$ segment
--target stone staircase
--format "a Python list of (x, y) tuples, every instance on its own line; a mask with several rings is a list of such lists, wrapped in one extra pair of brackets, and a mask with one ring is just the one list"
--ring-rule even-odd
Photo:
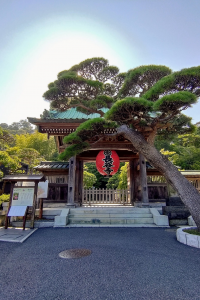
[[(157, 227), (159, 226), (164, 227), (168, 227), (169, 225), (167, 216), (160, 215), (157, 209), (153, 208), (148, 208), (128, 207), (121, 206), (117, 207), (92, 207), (66, 208), (44, 208), (43, 212), (43, 216), (42, 220), (35, 220), (35, 224), (34, 226), (38, 228), (43, 227), (110, 227)], [(22, 226), (22, 222), (18, 221), (12, 222), (12, 226), (16, 226), (18, 227)], [(36, 211), (36, 216), (40, 215), (38, 208)], [(29, 221), (26, 222), (26, 227), (29, 227)]]
[(69, 226), (74, 224), (79, 225), (117, 225), (134, 225), (132, 224), (139, 225), (155, 225), (152, 213), (151, 213), (149, 208), (141, 208), (127, 207), (123, 208), (119, 207), (115, 208), (105, 208), (79, 208), (71, 209), (68, 218)]

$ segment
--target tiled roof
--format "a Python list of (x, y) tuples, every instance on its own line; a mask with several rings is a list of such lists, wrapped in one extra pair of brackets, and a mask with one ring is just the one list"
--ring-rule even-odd
[(68, 169), (69, 167), (69, 163), (67, 162), (52, 162), (44, 161), (46, 162), (42, 162), (37, 166), (33, 168), (38, 169), (45, 169), (45, 170), (49, 169), (53, 170), (51, 169)]
[[(93, 113), (88, 115), (84, 113), (77, 111), (76, 108), (71, 108), (66, 111), (62, 112), (52, 111), (50, 111), (50, 118), (48, 119), (74, 119), (72, 120), (78, 119), (76, 120), (84, 119), (84, 120), (96, 118), (100, 117), (100, 114), (96, 113)], [(101, 109), (105, 114), (109, 109), (107, 108), (103, 108)]]

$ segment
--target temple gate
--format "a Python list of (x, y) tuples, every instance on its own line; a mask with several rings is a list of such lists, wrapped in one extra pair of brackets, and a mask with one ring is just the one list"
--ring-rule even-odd
[[(101, 204), (106, 204), (106, 202), (127, 205), (148, 206), (150, 201), (165, 201), (168, 196), (168, 187), (162, 174), (151, 166), (146, 164), (145, 158), (135, 149), (131, 143), (122, 136), (111, 136), (115, 131), (115, 129), (105, 129), (105, 136), (101, 141), (93, 140), (90, 141), (90, 150), (83, 152), (75, 157), (71, 157), (69, 162), (44, 162), (35, 168), (42, 172), (48, 178), (52, 178), (49, 182), (49, 195), (47, 201), (67, 203), (68, 206), (79, 206), (83, 204), (91, 204), (95, 202)], [(100, 150), (116, 150), (121, 162), (129, 162), (128, 174), (128, 189), (119, 193), (112, 191), (98, 191), (92, 190), (88, 191), (84, 191), (83, 186), (83, 164), (86, 162), (95, 162), (96, 157)], [(43, 119), (28, 118), (29, 122), (37, 126), (39, 132), (47, 134), (55, 137), (57, 147), (60, 154), (68, 146), (63, 143), (64, 136), (74, 132), (79, 125), (86, 120), (99, 117), (99, 114), (93, 114), (87, 115), (77, 111), (74, 107), (64, 112), (57, 112), (53, 111), (49, 113), (49, 116)], [(151, 128), (145, 132), (145, 138), (148, 138)], [(200, 186), (198, 179), (196, 185)], [(56, 164), (55, 168), (50, 164)]]

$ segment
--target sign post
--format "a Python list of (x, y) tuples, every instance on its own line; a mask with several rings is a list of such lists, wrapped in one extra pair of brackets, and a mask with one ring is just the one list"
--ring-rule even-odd
[[(32, 206), (31, 224), (31, 228), (34, 228), (34, 223), (36, 203), (37, 199), (38, 185), (39, 182), (45, 181), (45, 177), (42, 175), (20, 175), (16, 174), (18, 175), (8, 175), (3, 178), (3, 180), (10, 182), (11, 182), (11, 188), (9, 204), (8, 212), (5, 219), (5, 229), (7, 229), (9, 221), (11, 216), (23, 216), (23, 229), (25, 229), (25, 224), (29, 206)], [(22, 186), (18, 187), (14, 185), (19, 182), (25, 183), (25, 186)], [(29, 183), (29, 186), (26, 185)], [(34, 184), (34, 186), (32, 185), (30, 184)], [(48, 187), (48, 182), (47, 185)]]
[[(25, 224), (29, 206), (33, 206), (34, 192), (35, 189), (32, 187), (13, 187), (11, 193), (11, 199), (8, 211), (6, 218), (5, 226), (6, 230), (8, 226), (8, 218), (13, 217), (11, 216), (23, 217), (23, 231), (25, 228)], [(33, 209), (32, 215), (34, 214), (34, 210)]]

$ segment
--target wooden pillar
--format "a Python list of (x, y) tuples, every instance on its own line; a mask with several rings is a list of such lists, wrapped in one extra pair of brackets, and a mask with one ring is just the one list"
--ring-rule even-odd
[(83, 173), (83, 161), (80, 161), (77, 157), (76, 159), (76, 167), (75, 184), (75, 203), (79, 206), (81, 205), (82, 199), (82, 189)]
[(141, 154), (139, 154), (140, 171), (140, 179), (141, 193), (141, 197), (142, 203), (143, 205), (147, 205), (149, 204), (148, 193), (147, 178), (146, 165), (146, 161), (143, 155)]
[(40, 198), (39, 205), (39, 219), (42, 219), (43, 213), (43, 198)]
[(31, 223), (30, 228), (33, 229), (34, 227), (35, 212), (37, 200), (37, 195), (38, 185), (38, 181), (35, 181), (34, 194), (33, 205), (31, 219)]
[(140, 169), (139, 163), (139, 159), (137, 158), (130, 160), (129, 165), (130, 163), (130, 174), (131, 192), (131, 201), (132, 203), (136, 202), (140, 202), (141, 200), (140, 182), (140, 173), (139, 169)]
[(133, 203), (133, 194), (132, 196), (133, 191), (132, 187), (131, 176), (130, 161), (129, 162), (127, 172), (127, 188), (130, 192), (130, 195), (128, 192), (128, 203)]
[(78, 177), (79, 177), (78, 183), (79, 181), (78, 188), (78, 201), (80, 204), (81, 206), (82, 204), (82, 197), (83, 181), (83, 161), (79, 161), (79, 173)]
[(75, 184), (76, 168), (76, 157), (74, 156), (70, 158), (69, 163), (69, 171), (68, 188), (68, 199), (67, 206), (75, 206), (74, 202), (75, 194)]
[(11, 182), (10, 196), (8, 208), (7, 214), (5, 220), (5, 229), (7, 229), (9, 220), (8, 214), (11, 206), (12, 202), (13, 189), (16, 182)]

